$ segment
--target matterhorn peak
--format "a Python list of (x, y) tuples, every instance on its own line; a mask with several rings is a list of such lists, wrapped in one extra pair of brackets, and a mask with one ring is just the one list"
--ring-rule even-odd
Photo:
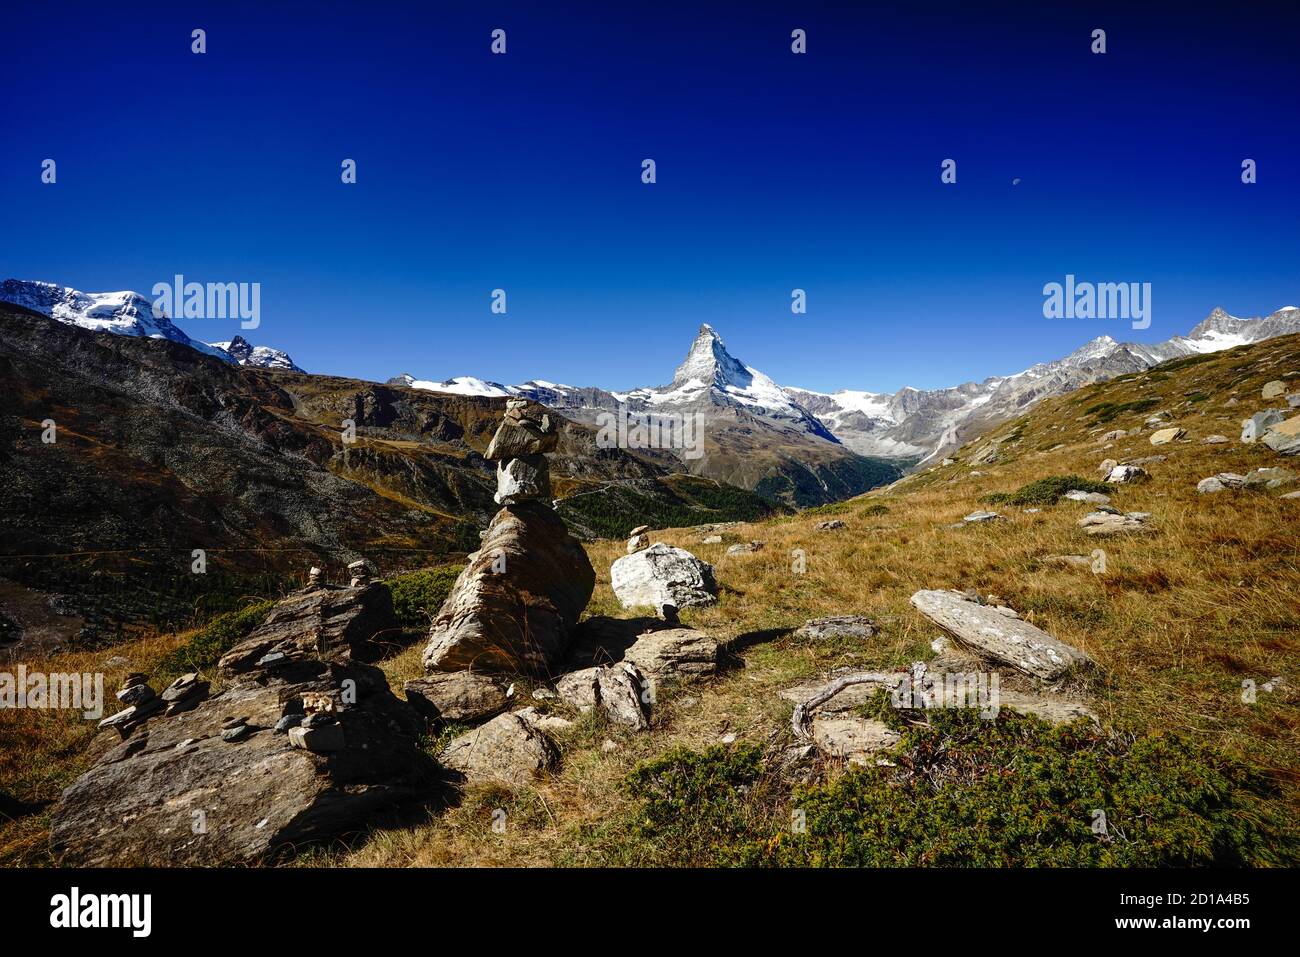
[(747, 388), (753, 379), (751, 372), (728, 352), (722, 339), (711, 326), (706, 323), (701, 325), (686, 358), (675, 372), (673, 382), (680, 386), (695, 380), (705, 386), (713, 386), (723, 389), (730, 385)]

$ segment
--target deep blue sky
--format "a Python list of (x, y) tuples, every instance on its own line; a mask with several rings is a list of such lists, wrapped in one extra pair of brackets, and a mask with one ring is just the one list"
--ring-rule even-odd
[[(1150, 341), (1186, 331), (1217, 304), (1246, 317), (1300, 302), (1300, 103), (1295, 90), (1300, 21), (1293, 8), (1235, 3), (1200, 12), (1174, 6), (1144, 13), (1094, 3), (871, 10), (866, 5), (760, 4), (323, 3), (276, 11), (273, 4), (49, 4), (6, 1), (3, 17), (0, 277), (44, 279), (92, 291), (149, 288), (179, 271), (191, 280), (261, 282), (263, 321), (251, 340), (287, 349), (308, 370), (381, 379), (405, 370), (429, 379), (468, 373), (511, 383), (533, 377), (618, 388), (666, 382), (701, 321), (714, 324), (737, 356), (783, 383), (817, 389), (933, 387), (1015, 370), (1065, 353), (1099, 333)], [(1117, 320), (1044, 320), (1041, 287), (1071, 272), (1083, 279), (1153, 283), (1153, 326), (1142, 333)], [(197, 339), (230, 339), (235, 322), (181, 322)], [(488, 312), (493, 287), (508, 290), (509, 316)], [(791, 288), (809, 291), (808, 315), (789, 313)], [(508, 30), (508, 55), (488, 53), (492, 28)], [(342, 158), (359, 161), (358, 185), (339, 183)], [(809, 54), (790, 53), (792, 28), (808, 30)], [(40, 162), (58, 160), (58, 185), (40, 184)], [(940, 184), (940, 161), (958, 160), (958, 184)], [(1107, 29), (1108, 53), (1089, 53), (1092, 28)], [(1258, 161), (1259, 184), (1241, 185), (1240, 162)], [(207, 29), (208, 53), (190, 53), (192, 28)], [(658, 184), (639, 182), (644, 157), (658, 161)]]

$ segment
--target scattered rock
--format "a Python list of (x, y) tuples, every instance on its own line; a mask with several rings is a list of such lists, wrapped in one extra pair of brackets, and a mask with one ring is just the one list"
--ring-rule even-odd
[(390, 590), (381, 582), (372, 582), (356, 588), (333, 586), (295, 592), (275, 606), (262, 624), (222, 656), (218, 664), (219, 671), (230, 673), (244, 673), (258, 667), (258, 663), (271, 654), (280, 654), (291, 663), (306, 658), (370, 661), (378, 657), (380, 649), (376, 639), (395, 634), (401, 629), (394, 614)]
[(1271, 409), (1258, 412), (1242, 422), (1241, 442), (1251, 444), (1265, 435), (1268, 429), (1284, 421), (1286, 415), (1282, 410)]
[(557, 734), (568, 730), (573, 727), (574, 722), (560, 716), (542, 713), (536, 708), (531, 706), (514, 712), (516, 716), (544, 734)]
[(968, 523), (980, 523), (994, 521), (1003, 518), (998, 513), (989, 511), (977, 511), (967, 515), (963, 518), (963, 522)]
[(1077, 525), (1091, 536), (1103, 537), (1120, 534), (1139, 533), (1153, 531), (1152, 527), (1148, 525), (1149, 513), (1135, 512), (1115, 514), (1098, 510), (1078, 520)]
[(819, 749), (831, 756), (857, 764), (874, 764), (874, 756), (879, 752), (888, 750), (897, 744), (901, 736), (882, 722), (854, 715), (831, 717), (815, 715), (812, 721), (812, 739)]
[(849, 615), (823, 617), (810, 620), (794, 632), (794, 637), (819, 641), (839, 638), (868, 639), (876, 634), (876, 624), (864, 616)]
[(1105, 433), (1102, 437), (1100, 441), (1105, 442), (1114, 442), (1127, 436), (1127, 431), (1122, 429), (1118, 429)]
[(599, 702), (604, 713), (612, 722), (637, 730), (646, 730), (649, 726), (644, 680), (638, 668), (627, 660), (606, 668), (599, 669), (597, 676)]
[(1230, 441), (1228, 437), (1221, 435), (1215, 434), (1206, 437), (1202, 440), (1202, 444), (1224, 444)]
[(665, 606), (680, 608), (716, 603), (717, 587), (712, 566), (684, 550), (662, 543), (657, 543), (644, 550), (620, 558), (611, 565), (611, 587), (625, 608), (649, 605), (663, 616)]
[(1066, 566), (1091, 568), (1092, 560), (1088, 556), (1067, 554), (1043, 556), (1041, 560), (1045, 563)]
[(601, 667), (595, 666), (568, 673), (555, 681), (555, 690), (561, 701), (584, 713), (593, 709), (599, 702), (599, 686), (598, 677)]
[(1118, 464), (1117, 460), (1108, 458), (1101, 462), (1098, 467), (1098, 471), (1105, 475), (1109, 475), (1110, 473)]
[(959, 641), (983, 655), (1008, 664), (1043, 680), (1051, 681), (1076, 668), (1090, 663), (1090, 659), (1082, 652), (1027, 622), (1007, 617), (992, 608), (969, 600), (957, 591), (923, 590), (915, 593), (909, 600), (922, 614), (949, 632)]
[(1241, 480), (1241, 484), (1252, 488), (1261, 487), (1268, 489), (1273, 489), (1292, 482), (1296, 480), (1296, 474), (1289, 469), (1278, 467), (1267, 467), (1253, 470), (1243, 477), (1238, 476)]
[(815, 529), (824, 531), (842, 529), (848, 527), (844, 521), (837, 519), (833, 519), (820, 522), (816, 524)]
[(650, 543), (647, 535), (643, 533), (633, 534), (628, 540), (627, 545), (627, 553), (630, 554), (648, 548)]
[(764, 543), (760, 541), (751, 541), (749, 542), (739, 543), (729, 546), (726, 552), (727, 555), (734, 555), (758, 552), (764, 547)]
[(404, 689), (408, 702), (418, 711), (433, 721), (461, 722), (473, 724), (494, 716), (507, 708), (512, 698), (504, 681), (497, 677), (465, 671), (432, 674), (405, 682)]
[(1207, 477), (1199, 482), (1197, 486), (1197, 492), (1201, 494), (1208, 494), (1217, 493), (1224, 490), (1226, 487), (1222, 481), (1216, 477)]
[(1286, 385), (1282, 380), (1274, 380), (1265, 384), (1262, 389), (1261, 396), (1263, 400), (1269, 400), (1280, 397), (1285, 393)]
[(1157, 431), (1151, 435), (1149, 440), (1151, 445), (1156, 446), (1165, 445), (1182, 438), (1187, 435), (1187, 430), (1180, 428), (1165, 428)]
[(557, 748), (545, 733), (513, 713), (504, 713), (483, 725), (452, 740), (441, 753), (440, 760), (444, 766), (462, 774), (468, 783), (495, 782), (517, 787), (529, 785), (537, 775), (552, 769), (558, 764), (559, 756)]
[(1101, 493), (1074, 489), (1069, 491), (1064, 494), (1064, 498), (1074, 501), (1096, 504), (1108, 504), (1111, 498), (1103, 493)]
[(681, 679), (713, 675), (717, 669), (719, 654), (719, 643), (705, 633), (687, 628), (676, 628), (645, 633), (624, 653), (624, 660), (636, 666), (645, 677), (656, 681)]
[(1111, 469), (1106, 478), (1106, 482), (1117, 484), (1129, 484), (1141, 482), (1150, 479), (1149, 472), (1137, 465), (1116, 465)]
[(723, 538), (719, 535), (711, 535), (702, 539), (701, 543), (706, 545), (717, 544), (721, 544)]
[(1294, 416), (1278, 424), (1269, 427), (1262, 440), (1264, 444), (1279, 454), (1290, 455), (1300, 454), (1300, 416)]

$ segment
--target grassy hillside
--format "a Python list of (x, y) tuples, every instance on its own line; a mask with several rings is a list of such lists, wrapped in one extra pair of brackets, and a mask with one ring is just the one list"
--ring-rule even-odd
[[(346, 845), (306, 851), (296, 862), (304, 866), (730, 864), (1297, 864), (1294, 822), (1300, 809), (1300, 712), (1297, 708), (1300, 586), (1300, 500), (1281, 497), (1299, 485), (1198, 495), (1196, 482), (1212, 474), (1281, 466), (1300, 474), (1300, 462), (1238, 441), (1241, 418), (1278, 402), (1261, 400), (1263, 384), (1278, 378), (1300, 393), (1300, 336), (1287, 338), (1183, 361), (1050, 400), (962, 448), (955, 461), (829, 508), (735, 526), (710, 546), (699, 529), (677, 528), (650, 536), (688, 549), (715, 565), (722, 594), (716, 607), (685, 611), (686, 622), (728, 642), (728, 667), (709, 683), (661, 691), (650, 732), (632, 733), (588, 714), (558, 738), (564, 762), (556, 775), (525, 789), (471, 788), (458, 806)], [(846, 771), (831, 762), (791, 768), (778, 759), (791, 739), (790, 705), (778, 692), (841, 668), (877, 669), (930, 658), (938, 630), (907, 603), (916, 589), (971, 589), (1000, 596), (1026, 619), (1095, 658), (1098, 671), (1071, 689), (1096, 711), (1101, 725), (1055, 729), (1012, 715), (972, 725), (958, 715), (909, 716), (894, 766)], [(1110, 488), (1116, 508), (1150, 513), (1150, 534), (1095, 540), (1076, 525), (1092, 506), (1058, 497), (1071, 476), (1096, 483), (1100, 461), (1155, 457), (1148, 482)], [(49, 800), (83, 758), (77, 743), (56, 731), (10, 797), (22, 801)], [(880, 626), (872, 639), (808, 642), (791, 634), (805, 619), (832, 614), (867, 614)], [(621, 538), (587, 546), (599, 580), (588, 614), (626, 616), (609, 589), (609, 565), (626, 550)], [(39, 859), (39, 816), (0, 829), (6, 859)], [(1155, 448), (1143, 421), (1162, 410), (1186, 439)], [(418, 644), (383, 663), (394, 685), (420, 672)], [(1088, 810), (1100, 801), (1113, 812), (1116, 835), (1101, 843), (1089, 832)], [(1091, 557), (1104, 549), (1106, 572), (1049, 560), (1063, 554)], [(792, 838), (789, 823), (793, 810), (806, 812), (811, 840)], [(1001, 521), (966, 525), (961, 517), (984, 508), (1000, 512)], [(729, 543), (764, 541), (759, 552), (727, 556)], [(506, 810), (506, 832), (492, 830), (496, 808)], [(818, 529), (831, 513), (845, 528)], [(1229, 437), (1227, 444), (1203, 444), (1213, 433)]]

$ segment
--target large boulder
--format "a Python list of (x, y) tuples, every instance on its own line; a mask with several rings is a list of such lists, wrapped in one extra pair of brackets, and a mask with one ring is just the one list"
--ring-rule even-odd
[(523, 502), (502, 508), (491, 522), (479, 550), (455, 582), (447, 600), (433, 620), (422, 661), (427, 671), (522, 671), (540, 675), (556, 672), (567, 654), (574, 628), (594, 589), (595, 573), (582, 546), (570, 535), (561, 518), (547, 505), (540, 502)]
[[(173, 717), (155, 713), (137, 726), (63, 793), (51, 821), (50, 847), (61, 864), (82, 867), (123, 866), (216, 866), (254, 863), (285, 849), (360, 827), (376, 808), (425, 797), (436, 787), (437, 766), (417, 745), (422, 723), (410, 708), (393, 695), (378, 668), (355, 662), (330, 662), (300, 656), (253, 666), (233, 679), (220, 693)], [(286, 733), (292, 725), (298, 739)]]
[(923, 615), (949, 632), (959, 641), (984, 656), (1007, 664), (1040, 679), (1052, 681), (1074, 669), (1091, 663), (1087, 655), (1027, 622), (1007, 616), (992, 606), (980, 604), (955, 591), (923, 590), (915, 593), (909, 600)]
[(495, 782), (511, 786), (523, 786), (533, 782), (536, 776), (555, 767), (559, 759), (559, 753), (553, 742), (537, 725), (511, 713), (506, 713), (465, 734), (453, 739), (440, 754), (440, 761), (444, 766), (463, 775), (467, 783)]
[(644, 606), (652, 607), (662, 616), (666, 605), (677, 609), (692, 606), (710, 605), (716, 601), (717, 587), (712, 566), (683, 549), (657, 542), (648, 548), (620, 558), (611, 565), (611, 587), (625, 608)]

